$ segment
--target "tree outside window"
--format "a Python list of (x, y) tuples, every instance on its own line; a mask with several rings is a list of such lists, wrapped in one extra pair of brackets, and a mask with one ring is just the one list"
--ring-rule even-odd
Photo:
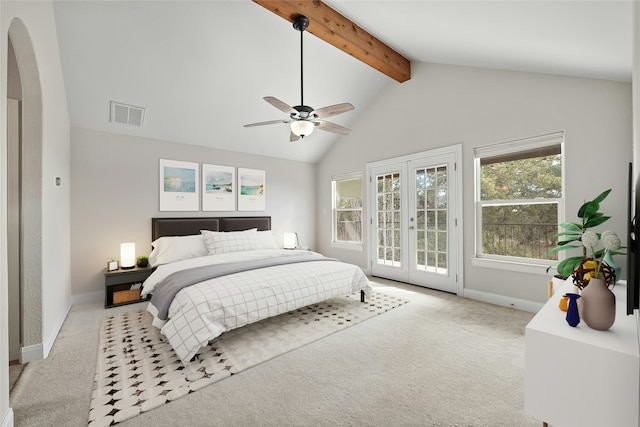
[(336, 178), (332, 181), (333, 195), (333, 242), (356, 243), (362, 244), (362, 219), (363, 215), (362, 190), (362, 180), (361, 173), (359, 172)]
[(553, 138), (540, 137), (491, 147), (486, 150), (476, 149), (476, 164), (479, 169), (479, 195), (477, 216), (478, 240), (476, 251), (478, 256), (493, 257), (513, 257), (531, 260), (544, 260), (555, 259), (556, 255), (548, 256), (547, 252), (557, 244), (557, 238), (553, 235), (558, 232), (559, 214), (559, 207), (562, 200), (562, 143), (558, 141), (558, 135), (554, 133)]

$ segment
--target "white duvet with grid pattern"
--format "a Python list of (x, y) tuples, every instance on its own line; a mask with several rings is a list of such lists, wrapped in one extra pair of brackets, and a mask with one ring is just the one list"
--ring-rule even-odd
[[(199, 349), (223, 332), (338, 296), (353, 294), (363, 290), (370, 293), (369, 281), (360, 268), (354, 265), (330, 261), (316, 261), (275, 266), (237, 273), (204, 281), (186, 288), (177, 293), (169, 308), (169, 319), (163, 324), (156, 319), (154, 325), (159, 326), (180, 359), (186, 364), (195, 356)], [(149, 311), (154, 315), (155, 308), (149, 303)]]

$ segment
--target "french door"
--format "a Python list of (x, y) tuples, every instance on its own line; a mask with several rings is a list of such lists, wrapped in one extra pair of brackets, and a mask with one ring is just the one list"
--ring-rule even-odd
[(461, 254), (461, 227), (457, 226), (462, 203), (458, 200), (460, 177), (456, 166), (460, 151), (457, 146), (447, 150), (439, 150), (376, 163), (369, 166), (370, 234), (370, 262), (372, 275), (455, 293), (459, 292), (458, 283)]

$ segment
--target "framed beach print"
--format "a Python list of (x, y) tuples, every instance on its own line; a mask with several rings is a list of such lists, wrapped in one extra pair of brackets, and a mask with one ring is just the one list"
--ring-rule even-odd
[(202, 164), (202, 211), (235, 211), (236, 207), (235, 174), (235, 167), (223, 166), (206, 164)]
[(160, 211), (199, 211), (199, 193), (198, 178), (199, 164), (197, 163), (160, 159)]
[(247, 169), (243, 168), (238, 168), (238, 185), (239, 189), (238, 198), (238, 211), (266, 211), (266, 174), (264, 170)]

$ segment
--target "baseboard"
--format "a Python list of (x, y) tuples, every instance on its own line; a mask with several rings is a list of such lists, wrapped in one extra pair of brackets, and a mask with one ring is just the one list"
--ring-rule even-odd
[(60, 318), (48, 338), (43, 343), (22, 347), (20, 350), (20, 363), (22, 364), (46, 358), (51, 350), (66, 318), (72, 305), (73, 304), (69, 304), (64, 313)]
[(49, 336), (48, 339), (44, 341), (43, 350), (43, 354), (44, 358), (48, 357), (49, 353), (51, 350), (66, 318), (72, 305), (70, 302), (65, 311), (63, 316), (59, 319), (52, 332)]
[(4, 417), (0, 426), (1, 427), (14, 427), (14, 420), (12, 408), (8, 408), (7, 414)]
[(98, 291), (94, 292), (72, 295), (72, 305), (74, 305), (104, 301), (105, 295), (104, 291)]
[(44, 359), (43, 344), (41, 343), (33, 345), (21, 347), (20, 352), (20, 363), (23, 364), (34, 361)]
[(463, 297), (497, 305), (516, 309), (533, 313), (537, 313), (542, 308), (544, 304), (526, 300), (499, 295), (464, 288), (463, 291)]

